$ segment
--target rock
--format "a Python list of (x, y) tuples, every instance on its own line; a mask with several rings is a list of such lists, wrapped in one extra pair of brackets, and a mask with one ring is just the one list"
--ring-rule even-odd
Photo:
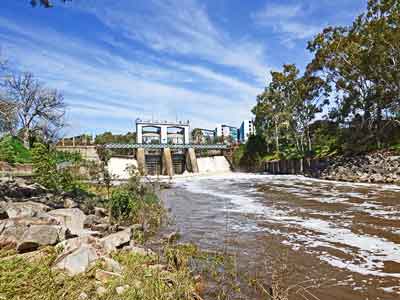
[(30, 226), (37, 225), (59, 225), (56, 220), (50, 218), (50, 216), (44, 215), (45, 216), (30, 218), (32, 217), (20, 218), (14, 218), (2, 220), (0, 222), (0, 248), (7, 245), (12, 245), (16, 246)]
[(76, 208), (69, 208), (65, 209), (61, 209), (53, 210), (49, 212), (49, 215), (53, 216), (59, 220), (61, 224), (68, 228), (71, 233), (71, 234), (79, 236), (85, 233), (83, 229), (84, 229), (84, 224), (86, 217), (85, 215), (80, 209)]
[(132, 232), (131, 228), (128, 228), (124, 230), (116, 233), (111, 234), (101, 239), (100, 241), (102, 245), (107, 252), (113, 251), (129, 243), (132, 237)]
[(124, 250), (128, 251), (136, 255), (147, 256), (152, 256), (156, 254), (150, 249), (148, 249), (132, 245), (130, 245), (125, 247), (124, 246)]
[[(9, 217), (5, 208), (5, 207), (2, 206), (2, 203), (0, 203), (0, 220), (6, 219), (9, 218)], [(3, 203), (5, 203), (4, 201)]]
[(96, 280), (97, 280), (103, 283), (106, 283), (113, 279), (120, 277), (122, 277), (123, 276), (119, 274), (114, 272), (111, 272), (103, 270), (96, 270), (95, 276)]
[(88, 299), (88, 295), (86, 293), (82, 292), (78, 297), (79, 300), (83, 300)]
[(380, 174), (374, 174), (370, 176), (370, 180), (371, 182), (380, 183), (384, 182), (384, 177)]
[(75, 275), (86, 271), (89, 266), (95, 261), (99, 258), (99, 256), (96, 250), (92, 245), (87, 244), (83, 244), (71, 252), (70, 252), (60, 256), (56, 261), (55, 267), (59, 269), (64, 270), (71, 275)]
[(95, 207), (94, 210), (95, 211), (95, 215), (101, 218), (103, 218), (107, 216), (107, 210), (105, 208)]
[(96, 291), (97, 295), (101, 297), (102, 296), (108, 291), (102, 286), (98, 286), (100, 287), (97, 287)]
[(91, 226), (92, 230), (98, 231), (103, 233), (108, 232), (110, 226), (108, 226), (110, 225), (105, 223), (103, 224), (96, 224)]
[(113, 259), (106, 257), (102, 257), (101, 259), (103, 264), (102, 265), (102, 269), (105, 269), (103, 270), (116, 273), (120, 273), (122, 272), (122, 268), (120, 264), (116, 261)]
[(116, 287), (116, 293), (119, 295), (123, 294), (127, 289), (129, 289), (130, 286), (128, 285), (123, 285), (125, 286), (120, 286)]
[(78, 206), (78, 204), (73, 200), (69, 198), (65, 198), (67, 199), (64, 199), (64, 208), (77, 208)]
[(95, 215), (87, 215), (84, 222), (84, 228), (91, 228), (93, 224), (94, 225), (98, 224), (102, 222), (102, 219), (99, 217)]
[(42, 186), (38, 184), (30, 184), (25, 180), (21, 178), (17, 178), (17, 179), (1, 181), (0, 184), (0, 196), (20, 199), (23, 198), (29, 198), (42, 195), (46, 193), (46, 189)]
[(101, 250), (101, 246), (98, 239), (90, 236), (83, 236), (81, 237), (77, 237), (66, 240), (60, 243), (55, 246), (59, 249), (62, 249), (63, 253), (71, 252), (72, 251), (82, 246), (83, 245), (90, 245), (96, 249), (97, 249), (99, 254), (102, 253)]
[(25, 202), (11, 202), (6, 204), (5, 209), (7, 214), (9, 218), (35, 217), (39, 214), (49, 211), (51, 209), (48, 206), (40, 203), (29, 201)]
[(164, 235), (163, 239), (167, 241), (169, 243), (171, 243), (179, 239), (179, 233), (177, 232), (174, 232)]
[(36, 250), (41, 246), (54, 245), (61, 241), (65, 240), (66, 234), (67, 229), (61, 226), (53, 225), (30, 225), (27, 229), (23, 234), (17, 245), (17, 251), (21, 253), (28, 252)]

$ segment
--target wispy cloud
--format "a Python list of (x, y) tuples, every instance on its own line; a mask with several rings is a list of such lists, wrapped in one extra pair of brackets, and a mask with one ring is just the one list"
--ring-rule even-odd
[[(242, 119), (248, 118), (250, 109), (259, 90), (259, 85), (254, 81), (244, 81), (232, 75), (214, 70), (210, 65), (201, 64), (201, 59), (193, 64), (178, 62), (171, 57), (163, 59), (154, 58), (150, 55), (145, 58), (133, 54), (129, 57), (106, 50), (91, 42), (77, 38), (60, 34), (52, 30), (47, 30), (36, 27), (28, 27), (0, 17), (0, 37), (6, 53), (21, 70), (31, 70), (50, 85), (64, 91), (69, 107), (69, 123), (75, 128), (99, 131), (106, 129), (121, 130), (131, 130), (133, 120), (138, 116), (150, 116), (155, 113), (165, 118), (187, 118), (192, 120), (195, 126), (212, 127), (221, 122), (237, 123)], [(237, 48), (233, 50), (223, 50), (228, 57), (224, 58), (232, 63), (232, 67), (254, 73), (255, 68), (247, 69), (243, 66), (253, 59), (248, 54), (241, 60), (244, 48)], [(257, 61), (253, 60), (260, 72), (268, 72)], [(205, 30), (211, 33), (215, 30), (211, 27)], [(215, 42), (217, 37), (212, 38)]]
[(299, 3), (291, 5), (268, 3), (262, 10), (255, 14), (254, 15), (255, 20), (260, 23), (266, 22), (268, 18), (291, 18), (300, 16), (302, 14), (303, 10), (302, 6)]
[(302, 40), (311, 38), (321, 30), (322, 25), (320, 24), (316, 25), (311, 23), (307, 19), (310, 15), (310, 8), (298, 3), (293, 4), (267, 4), (259, 11), (252, 14), (252, 18), (255, 23), (260, 26), (273, 28), (272, 29), (281, 35), (281, 40), (283, 44), (289, 47), (293, 47), (296, 40)]
[(265, 60), (265, 51), (262, 44), (253, 40), (233, 39), (229, 33), (220, 29), (210, 20), (205, 7), (194, 0), (181, 1), (177, 0), (150, 0), (151, 5), (147, 5), (144, 10), (137, 2), (125, 1), (122, 5), (120, 1), (115, 1), (111, 4), (103, 7), (95, 6), (93, 1), (85, 2), (81, 8), (96, 15), (100, 21), (113, 30), (121, 32), (126, 38), (136, 41), (155, 51), (175, 55), (183, 55), (189, 58), (199, 59), (213, 64), (227, 66), (248, 73), (261, 83), (265, 83), (265, 77), (269, 72), (269, 67)]

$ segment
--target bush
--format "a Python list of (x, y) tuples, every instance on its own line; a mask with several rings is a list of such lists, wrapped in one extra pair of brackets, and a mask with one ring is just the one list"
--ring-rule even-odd
[(259, 135), (250, 136), (246, 144), (241, 146), (234, 151), (233, 156), (233, 163), (235, 168), (239, 168), (241, 169), (255, 171), (259, 170), (262, 165), (263, 158), (267, 153), (267, 147), (266, 142), (264, 137)]
[(132, 220), (133, 216), (138, 214), (139, 206), (139, 202), (137, 198), (128, 190), (123, 187), (120, 187), (113, 191), (111, 195), (110, 202), (109, 201), (111, 215), (114, 219), (120, 221), (118, 222)]
[(13, 148), (10, 142), (8, 137), (4, 138), (0, 141), (0, 161), (4, 161), (12, 164), (16, 162), (16, 156)]
[(110, 214), (113, 220), (119, 223), (131, 224), (133, 223), (142, 225), (150, 235), (160, 226), (162, 217), (164, 213), (163, 207), (158, 197), (150, 186), (142, 184), (140, 175), (133, 168), (129, 171), (131, 175), (127, 183), (120, 186), (114, 189), (109, 200), (109, 204)]
[(17, 138), (10, 135), (5, 135), (0, 141), (0, 161), (6, 161), (10, 163), (31, 163), (31, 154), (29, 150), (25, 148), (22, 142)]
[(58, 165), (58, 161), (57, 152), (51, 149), (50, 147), (40, 143), (35, 143), (32, 150), (32, 154), (33, 172), (35, 181), (44, 186), (56, 192), (60, 192), (63, 191), (68, 192), (72, 192), (78, 190), (83, 189), (83, 185), (78, 182), (74, 177), (71, 171), (67, 167)]

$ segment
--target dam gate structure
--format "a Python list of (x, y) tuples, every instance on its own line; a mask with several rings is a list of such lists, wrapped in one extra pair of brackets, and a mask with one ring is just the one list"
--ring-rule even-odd
[[(110, 150), (117, 149), (133, 149), (132, 154), (129, 158), (136, 161), (135, 162), (139, 171), (143, 175), (164, 175), (173, 176), (176, 174), (181, 174), (185, 172), (198, 173), (205, 168), (211, 168), (210, 164), (214, 163), (214, 157), (223, 157), (228, 148), (228, 145), (222, 144), (207, 145), (193, 144), (113, 144), (107, 144), (103, 147)], [(228, 167), (225, 166), (225, 170), (229, 168), (229, 164), (225, 158), (226, 163)], [(211, 162), (204, 162), (208, 157)], [(204, 155), (205, 151), (209, 153), (209, 155)], [(216, 165), (219, 165), (217, 160), (215, 160)]]
[[(196, 173), (200, 171), (197, 157), (202, 157), (206, 153), (210, 153), (210, 156), (223, 156), (228, 147), (226, 144), (190, 144), (190, 128), (189, 121), (179, 121), (173, 122), (136, 119), (136, 136), (137, 143), (131, 144), (107, 144), (103, 146), (107, 149), (132, 149), (132, 156), (129, 158), (136, 160), (137, 167), (140, 173), (144, 175), (165, 175), (172, 176), (176, 174), (181, 174), (186, 171)], [(202, 162), (202, 166), (211, 164)]]

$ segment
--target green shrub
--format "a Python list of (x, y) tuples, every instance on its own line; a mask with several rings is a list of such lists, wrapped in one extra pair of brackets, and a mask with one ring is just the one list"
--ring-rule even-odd
[(62, 151), (57, 151), (55, 152), (57, 163), (66, 162), (78, 163), (83, 161), (82, 155), (78, 152), (72, 152), (74, 153)]
[(123, 187), (120, 187), (113, 191), (110, 198), (110, 203), (109, 201), (111, 215), (115, 220), (122, 221), (126, 221), (133, 218), (134, 215), (138, 213), (139, 207), (139, 203), (137, 198), (128, 190)]
[(6, 161), (10, 163), (31, 163), (31, 154), (29, 150), (25, 148), (22, 142), (17, 138), (10, 135), (5, 135), (0, 141), (0, 161)]
[(4, 161), (12, 164), (16, 162), (16, 156), (13, 148), (10, 142), (8, 137), (4, 137), (0, 142), (0, 161)]
[(59, 192), (65, 191), (66, 192), (75, 192), (73, 191), (84, 189), (84, 186), (75, 178), (73, 174), (67, 166), (60, 166), (58, 163), (58, 152), (50, 148), (50, 147), (40, 143), (35, 143), (32, 149), (32, 153), (33, 173), (35, 181), (48, 188), (54, 191)]

